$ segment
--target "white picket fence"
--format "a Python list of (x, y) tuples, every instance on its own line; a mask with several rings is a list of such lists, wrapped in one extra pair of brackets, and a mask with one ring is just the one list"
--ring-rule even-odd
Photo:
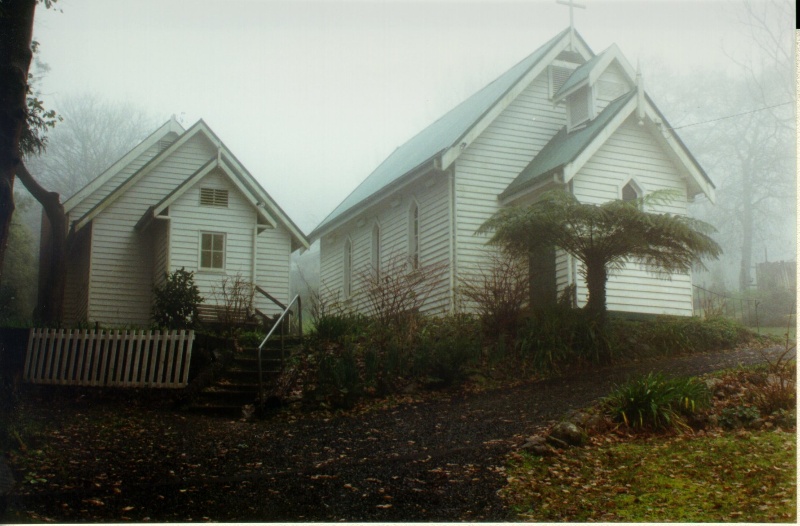
[(31, 329), (27, 349), (23, 378), (31, 383), (88, 386), (119, 387), (183, 388), (187, 385), (194, 335), (194, 331), (139, 331)]

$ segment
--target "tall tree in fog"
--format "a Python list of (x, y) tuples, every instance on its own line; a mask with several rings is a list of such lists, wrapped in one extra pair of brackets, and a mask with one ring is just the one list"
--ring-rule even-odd
[(93, 94), (81, 94), (66, 97), (58, 101), (57, 108), (63, 120), (49, 135), (47, 149), (41, 155), (28, 160), (28, 165), (48, 186), (62, 194), (66, 198), (70, 197), (121, 157), (148, 135), (156, 126), (156, 121), (141, 108), (132, 104), (110, 101)]
[(663, 105), (670, 121), (717, 185), (717, 204), (713, 206), (704, 201), (693, 207), (693, 213), (714, 225), (719, 230), (719, 238), (727, 253), (737, 255), (736, 272), (739, 289), (744, 291), (752, 285), (752, 267), (761, 250), (783, 248), (784, 253), (795, 251), (774, 245), (779, 242), (794, 244), (794, 235), (781, 235), (794, 220), (795, 191), (794, 60), (791, 22), (794, 18), (793, 2), (775, 2), (743, 3), (742, 20), (742, 35), (753, 43), (751, 56), (731, 58), (737, 72), (733, 74), (717, 70), (704, 70), (676, 76), (654, 71), (649, 87)]

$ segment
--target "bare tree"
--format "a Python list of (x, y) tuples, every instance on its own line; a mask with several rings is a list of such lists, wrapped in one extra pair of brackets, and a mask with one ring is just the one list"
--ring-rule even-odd
[(741, 12), (742, 36), (753, 44), (747, 56), (730, 56), (738, 71), (733, 74), (717, 70), (694, 71), (689, 74), (677, 74), (653, 68), (653, 81), (648, 84), (664, 108), (672, 126), (688, 145), (717, 186), (717, 203), (713, 207), (703, 199), (693, 206), (692, 213), (717, 227), (717, 238), (731, 258), (725, 258), (741, 291), (751, 287), (753, 260), (763, 251), (794, 253), (795, 236), (790, 227), (794, 224), (795, 188), (795, 116), (793, 32), (790, 24), (794, 17), (794, 3), (782, 0), (760, 2), (743, 2)]
[(30, 170), (38, 174), (41, 181), (65, 197), (71, 196), (115, 162), (149, 134), (158, 123), (145, 110), (133, 104), (106, 100), (94, 94), (87, 93), (68, 96), (56, 101), (56, 107), (63, 121), (49, 133), (47, 150), (27, 161)]

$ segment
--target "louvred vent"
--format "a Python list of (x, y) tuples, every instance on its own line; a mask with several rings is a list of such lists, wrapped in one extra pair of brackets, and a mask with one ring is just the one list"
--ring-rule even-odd
[(201, 188), (200, 195), (200, 205), (205, 206), (209, 206), (228, 207), (228, 191), (223, 189)]

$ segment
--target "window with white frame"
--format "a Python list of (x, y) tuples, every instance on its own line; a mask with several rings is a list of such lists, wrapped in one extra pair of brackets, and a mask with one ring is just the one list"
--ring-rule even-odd
[(380, 227), (376, 222), (373, 227), (372, 231), (371, 256), (371, 262), (373, 271), (376, 277), (380, 278), (381, 267)]
[(409, 264), (412, 270), (418, 269), (420, 264), (420, 219), (419, 208), (416, 202), (413, 202), (409, 214), (409, 232), (408, 236), (409, 252)]
[(622, 187), (620, 196), (623, 201), (633, 201), (642, 197), (644, 193), (635, 180), (631, 179)]
[(350, 298), (352, 291), (352, 243), (349, 238), (345, 241), (343, 253), (343, 294), (345, 299)]
[(201, 235), (200, 258), (200, 269), (223, 270), (225, 267), (225, 254), (226, 236), (224, 233), (202, 232)]

